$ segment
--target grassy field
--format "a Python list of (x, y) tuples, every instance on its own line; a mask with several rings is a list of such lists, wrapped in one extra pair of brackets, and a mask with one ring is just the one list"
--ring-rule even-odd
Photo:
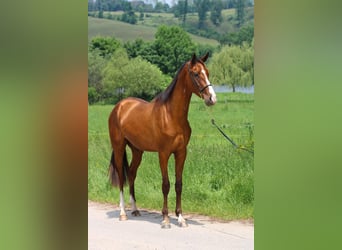
[[(141, 25), (143, 24), (134, 25), (114, 20), (103, 19), (88, 17), (88, 40), (91, 40), (91, 38), (98, 35), (105, 36), (114, 36), (118, 39), (124, 42), (129, 41), (133, 41), (138, 38), (141, 38), (146, 41), (154, 41), (154, 36), (157, 30), (157, 27), (162, 24), (161, 20), (158, 25)], [(195, 43), (204, 44), (208, 44), (214, 46), (218, 46), (219, 42), (213, 39), (209, 39), (195, 35), (189, 34), (192, 39)]]
[[(226, 140), (210, 122), (213, 117), (216, 122), (236, 143), (251, 146), (254, 142), (254, 95), (237, 93), (218, 94), (218, 103), (214, 106), (209, 108), (204, 105), (202, 100), (196, 96), (192, 97), (189, 114), (189, 119), (192, 129), (192, 136), (188, 148), (188, 153), (183, 174), (183, 187), (182, 202), (184, 214), (197, 213), (227, 220), (236, 219), (253, 219), (254, 207), (254, 158), (250, 153), (234, 149), (230, 143)], [(89, 106), (88, 117), (88, 198), (92, 200), (119, 204), (119, 191), (110, 186), (108, 180), (108, 167), (111, 151), (107, 125), (107, 120), (113, 106)], [(136, 195), (138, 208), (147, 208), (161, 211), (163, 199), (161, 188), (161, 175), (158, 160), (157, 153), (145, 152), (136, 180)], [(169, 162), (169, 174), (171, 185), (169, 197), (169, 211), (173, 213), (175, 208), (174, 173), (174, 161), (172, 156)], [(129, 196), (128, 186), (125, 190), (125, 198), (128, 206)]]

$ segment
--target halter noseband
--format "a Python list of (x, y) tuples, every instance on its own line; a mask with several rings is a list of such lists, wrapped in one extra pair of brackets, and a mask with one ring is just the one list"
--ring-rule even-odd
[(192, 80), (192, 82), (198, 89), (200, 94), (202, 94), (203, 91), (210, 86), (213, 86), (210, 84), (208, 84), (202, 88), (201, 88), (199, 84), (192, 73), (192, 71), (190, 69), (190, 62), (188, 65), (188, 71)]

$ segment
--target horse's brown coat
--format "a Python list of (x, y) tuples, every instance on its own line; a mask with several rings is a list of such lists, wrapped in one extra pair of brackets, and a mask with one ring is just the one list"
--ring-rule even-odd
[[(182, 180), (182, 175), (184, 164), (186, 157), (186, 148), (190, 139), (191, 133), (191, 129), (187, 118), (191, 96), (193, 92), (204, 99), (207, 105), (211, 105), (215, 104), (216, 100), (215, 94), (211, 90), (206, 80), (209, 75), (208, 71), (204, 64), (209, 54), (198, 60), (195, 55), (181, 67), (173, 81), (167, 89), (150, 102), (145, 101), (137, 98), (127, 98), (117, 103), (110, 115), (109, 120), (109, 130), (113, 153), (111, 165), (111, 177), (113, 181), (118, 176), (120, 190), (123, 191), (124, 179), (126, 170), (128, 175), (131, 195), (135, 202), (134, 185), (137, 170), (140, 164), (143, 152), (148, 151), (158, 152), (160, 167), (162, 175), (162, 189), (164, 196), (164, 203), (162, 212), (164, 216), (164, 223), (169, 224), (167, 200), (170, 186), (167, 165), (170, 155), (174, 154), (175, 160), (176, 182), (175, 186), (176, 194), (176, 212), (177, 216), (182, 213), (181, 204)], [(124, 165), (126, 160), (124, 155), (126, 144), (132, 149), (132, 161), (129, 168)]]

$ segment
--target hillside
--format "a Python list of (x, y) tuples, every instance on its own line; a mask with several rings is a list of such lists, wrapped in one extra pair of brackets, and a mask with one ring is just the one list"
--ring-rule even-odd
[[(125, 42), (128, 41), (132, 41), (137, 38), (141, 38), (146, 41), (152, 41), (157, 30), (157, 25), (152, 25), (148, 26), (143, 24), (133, 25), (126, 23), (114, 20), (94, 18), (92, 17), (88, 17), (88, 40), (97, 35), (106, 36), (115, 36), (116, 38)], [(209, 39), (195, 35), (189, 34), (195, 43), (204, 44), (209, 44), (215, 46), (219, 45), (219, 42), (213, 39)]]

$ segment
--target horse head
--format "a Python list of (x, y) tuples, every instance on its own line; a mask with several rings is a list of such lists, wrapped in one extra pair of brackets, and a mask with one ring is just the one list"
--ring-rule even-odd
[(188, 64), (188, 70), (192, 84), (192, 92), (204, 99), (206, 105), (209, 106), (214, 105), (216, 102), (216, 95), (214, 90), (209, 80), (209, 72), (207, 68), (204, 63), (207, 59), (210, 53), (206, 53), (205, 55), (198, 59), (194, 53), (191, 60)]

